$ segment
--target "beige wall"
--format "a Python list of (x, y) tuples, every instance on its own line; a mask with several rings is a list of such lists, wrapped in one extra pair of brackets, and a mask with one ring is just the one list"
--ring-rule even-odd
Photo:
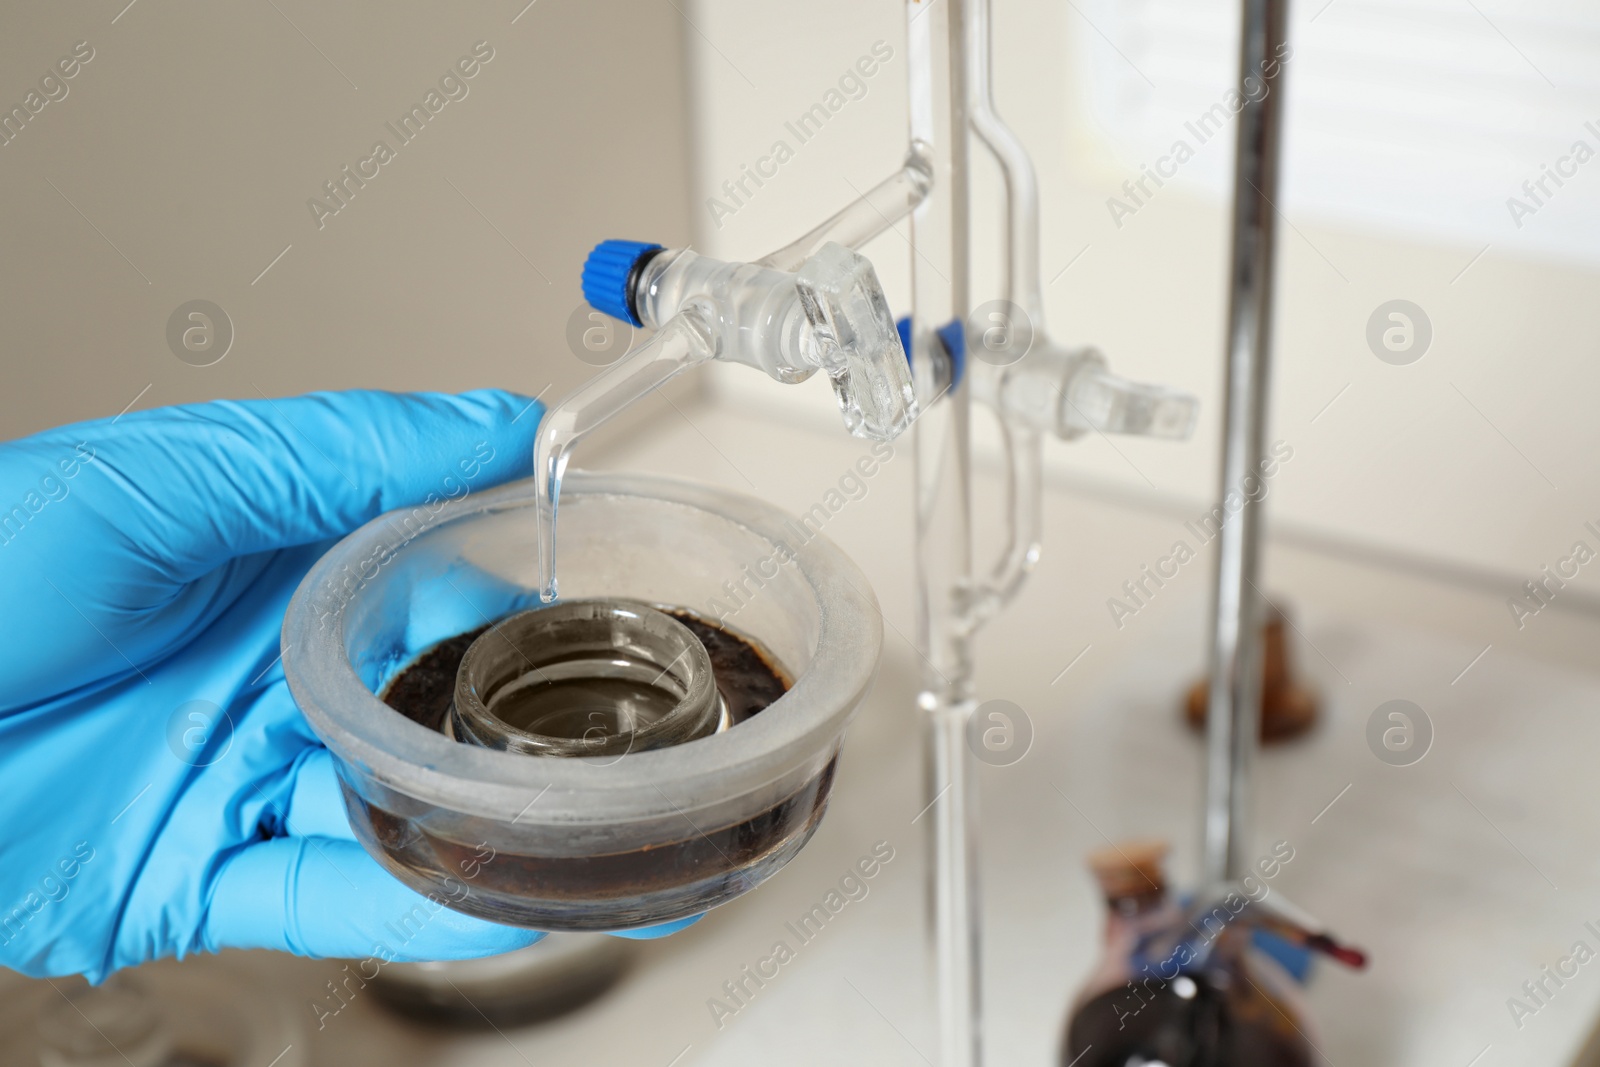
[[(1519, 252), (1513, 229), (1461, 275), (1485, 242), (1429, 243), (1302, 215), (1280, 229), (1282, 256), (1272, 434), (1296, 449), (1274, 487), (1270, 514), (1280, 529), (1347, 547), (1370, 546), (1466, 570), (1508, 594), (1584, 536), (1583, 521), (1600, 518), (1600, 430), (1592, 411), (1599, 386), (1597, 272)], [(1055, 476), (1196, 514), (1215, 491), (1227, 220), (1221, 200), (1173, 186), (1118, 230), (1105, 201), (1138, 164), (1117, 158), (1083, 106), (1073, 64), (1090, 29), (1074, 7), (1040, 0), (995, 0), (998, 107), (1032, 150), (1044, 190), (1043, 271), (1052, 332), (1066, 341), (1098, 343), (1121, 373), (1189, 388), (1205, 405), (1197, 436), (1191, 444), (1088, 440), (1050, 450)], [(905, 140), (903, 14), (900, 4), (820, 0), (801, 11), (749, 0), (696, 0), (690, 49), (698, 146), (693, 196), (702, 247), (725, 256), (756, 256), (789, 239), (894, 167)], [(880, 37), (896, 48), (896, 59), (734, 215), (715, 224), (703, 202), (782, 133), (782, 123), (820, 98), (841, 71)], [(1383, 364), (1367, 349), (1363, 330), (1374, 308), (1396, 297), (1424, 306), (1436, 331), (1431, 351), (1411, 367)], [(773, 389), (734, 368), (719, 377), (723, 396), (817, 420), (834, 420), (825, 388)], [(898, 312), (906, 305), (906, 243), (897, 233), (869, 248)], [(984, 216), (977, 239), (984, 267), (993, 268), (998, 210)], [(993, 171), (985, 167), (979, 189), (995, 190)], [(1232, 152), (1219, 138), (1206, 151)], [(1056, 276), (1088, 245), (1070, 272)]]
[[(1, 302), (6, 335), (5, 388), (0, 394), (0, 436), (13, 437), (54, 423), (115, 414), (142, 392), (139, 406), (350, 387), (461, 389), (492, 385), (559, 395), (593, 371), (570, 353), (565, 337), (583, 255), (600, 237), (637, 230), (670, 242), (688, 239), (681, 17), (670, 4), (542, 0), (517, 17), (523, 2), (316, 4), (295, 0), (256, 4), (101, 0), (89, 5), (10, 5), (0, 17), (0, 101), (10, 108), (80, 39), (95, 55), (0, 153)], [(189, 366), (168, 350), (165, 325), (175, 307), (200, 297), (225, 309), (237, 333), (228, 355), (212, 367)], [(493, 57), (407, 146), (386, 130), (481, 40)], [(396, 156), (320, 230), (306, 204), (345, 164), (356, 166), (382, 137)]]

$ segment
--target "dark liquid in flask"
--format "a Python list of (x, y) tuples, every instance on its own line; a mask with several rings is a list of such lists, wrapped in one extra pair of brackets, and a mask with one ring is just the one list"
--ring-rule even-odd
[[(364, 817), (391, 859), (423, 872), (440, 867), (476, 871), (472, 884), (476, 896), (535, 897), (576, 902), (636, 896), (700, 881), (743, 868), (785, 844), (802, 842), (825, 810), (834, 768), (832, 760), (821, 773), (763, 812), (740, 822), (719, 827), (692, 824), (686, 816), (683, 839), (631, 852), (582, 856), (515, 855), (499, 852), (492, 862), (484, 863), (480, 845), (442, 838), (371, 805), (352, 817)], [(667, 611), (705, 644), (719, 691), (729, 710), (730, 728), (762, 712), (786, 692), (790, 684), (760, 649), (745, 639), (686, 612)], [(388, 706), (429, 729), (441, 730), (450, 708), (458, 668), (470, 645), (488, 626), (444, 640), (416, 658), (380, 694)], [(461, 910), (475, 911), (469, 900)], [(502, 917), (485, 910), (485, 917)]]
[(1138, 997), (1119, 987), (1085, 1003), (1071, 1019), (1060, 1063), (1085, 1067), (1127, 1067), (1131, 1064), (1163, 1064), (1169, 1067), (1310, 1067), (1312, 1060), (1306, 1042), (1283, 1013), (1284, 1009), (1263, 994), (1249, 989), (1225, 991), (1203, 973), (1188, 976), (1193, 985), (1170, 983), (1159, 989), (1143, 987)]
[(1069, 1015), (1059, 1063), (1067, 1067), (1311, 1067), (1312, 1048), (1305, 1033), (1309, 1026), (1287, 989), (1288, 975), (1252, 952), (1252, 928), (1246, 921), (1197, 927), (1168, 896), (1163, 862), (1168, 848), (1161, 841), (1116, 844), (1092, 853), (1088, 860), (1108, 904), (1105, 952)]

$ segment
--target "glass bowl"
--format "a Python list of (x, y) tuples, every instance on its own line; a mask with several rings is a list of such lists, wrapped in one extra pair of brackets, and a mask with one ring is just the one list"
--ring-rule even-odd
[(533, 482), (521, 482), (450, 502), (382, 515), (344, 539), (312, 567), (289, 605), (284, 626), (284, 668), (294, 699), (333, 754), (352, 827), (365, 848), (402, 882), (467, 914), (548, 931), (621, 930), (681, 919), (735, 898), (770, 876), (801, 849), (823, 817), (845, 726), (871, 686), (881, 647), (881, 615), (867, 579), (834, 544), (764, 502), (723, 490), (654, 476), (573, 472), (563, 488), (559, 534), (561, 587), (565, 598), (618, 597), (694, 614), (754, 644), (792, 685), (773, 705), (728, 730), (668, 748), (573, 758), (534, 756), (462, 744), (391, 709), (376, 694), (413, 659), (433, 645), (538, 604)]

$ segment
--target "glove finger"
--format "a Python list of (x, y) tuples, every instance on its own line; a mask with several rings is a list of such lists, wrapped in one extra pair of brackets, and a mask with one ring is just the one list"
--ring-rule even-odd
[(705, 912), (683, 919), (633, 930), (610, 932), (610, 936), (634, 940), (653, 940), (668, 936), (697, 923), (704, 918)]
[(357, 840), (350, 824), (331, 753), (319, 745), (308, 749), (300, 756), (292, 773), (288, 799), (283, 809), (282, 828), (287, 837), (309, 837), (328, 838), (353, 842)]
[[(342, 536), (383, 512), (394, 510), (391, 536), (400, 544), (430, 522), (449, 501), (528, 472), (541, 409), (535, 402), (500, 390), (459, 395), (341, 392), (290, 399), (186, 405), (63, 427), (0, 445), (0, 499), (27, 503), (11, 510), (1, 532), (7, 601), (29, 609), (0, 616), (0, 708), (16, 708), (129, 670), (142, 673), (222, 615), (251, 590), (264, 599), (292, 591), (300, 576), (276, 570), (295, 554), (283, 550)], [(39, 495), (42, 476), (51, 496)]]
[[(316, 958), (375, 958), (395, 962), (475, 958), (509, 952), (540, 940), (542, 932), (488, 922), (450, 909), (446, 898), (432, 899), (416, 893), (387, 873), (353, 841), (303, 837), (275, 839), (246, 847), (230, 857), (217, 876), (201, 932), (201, 941), (209, 952), (227, 948), (268, 948)], [(462, 882), (461, 893), (471, 892)]]
[[(222, 401), (131, 413), (113, 425), (101, 422), (46, 432), (92, 442), (95, 468), (107, 477), (81, 481), (78, 492), (89, 506), (115, 524), (116, 531), (179, 583), (197, 578), (233, 557), (342, 535), (385, 511), (415, 505), (434, 509), (442, 502), (527, 473), (542, 407), (531, 400), (497, 389), (459, 394), (348, 391), (274, 400)], [(28, 438), (16, 444), (34, 448), (40, 442)]]

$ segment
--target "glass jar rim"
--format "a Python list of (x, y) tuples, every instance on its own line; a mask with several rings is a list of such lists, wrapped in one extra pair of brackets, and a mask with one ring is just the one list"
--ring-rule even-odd
[[(679, 620), (642, 602), (618, 598), (589, 598), (563, 601), (519, 612), (500, 620), (472, 642), (459, 665), (446, 733), (458, 741), (526, 755), (559, 757), (620, 756), (696, 739), (716, 730), (718, 719), (718, 696), (709, 655), (703, 643)], [(684, 691), (665, 716), (638, 728), (595, 736), (567, 737), (533, 731), (508, 722), (492, 710), (496, 690), (517, 680), (517, 676), (500, 677), (506, 664), (494, 662), (508, 648), (523, 662), (509, 664), (520, 675), (537, 674), (571, 654), (573, 648), (552, 643), (564, 631), (569, 642), (593, 641), (595, 635), (605, 632), (607, 649), (631, 653), (649, 668), (659, 670), (656, 681), (670, 676)]]

